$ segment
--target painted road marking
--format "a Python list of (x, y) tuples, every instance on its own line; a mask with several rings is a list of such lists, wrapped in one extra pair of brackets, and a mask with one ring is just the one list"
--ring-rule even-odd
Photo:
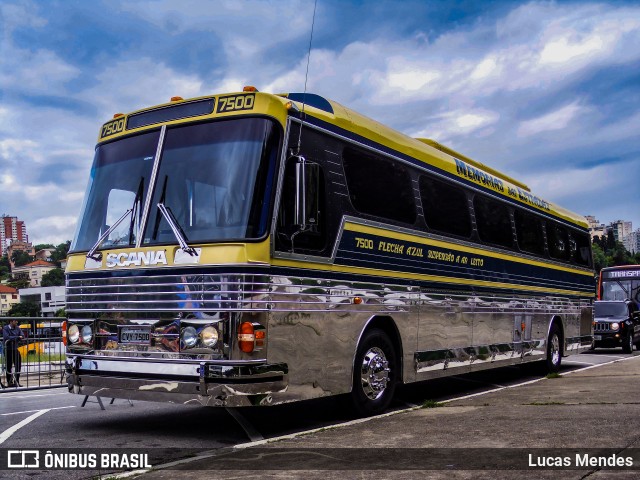
[[(41, 411), (42, 410), (31, 410), (27, 411), (15, 412), (8, 413), (4, 413), (0, 414), (0, 416), (6, 416), (23, 414)], [(53, 407), (47, 410), (54, 410), (71, 408), (75, 408), (78, 406), (76, 405), (72, 405), (74, 406), (54, 407)]]
[(16, 432), (21, 428), (27, 425), (37, 418), (51, 410), (52, 409), (43, 409), (45, 410), (40, 410), (32, 415), (23, 420), (17, 424), (5, 430), (0, 436), (0, 445), (9, 438)]

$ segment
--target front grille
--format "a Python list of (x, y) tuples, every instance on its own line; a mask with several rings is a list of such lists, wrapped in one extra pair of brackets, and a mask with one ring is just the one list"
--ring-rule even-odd
[(608, 331), (611, 329), (610, 326), (610, 322), (596, 322), (594, 326), (594, 332)]
[(84, 313), (116, 311), (123, 312), (174, 312), (194, 312), (263, 311), (267, 309), (269, 293), (269, 284), (266, 276), (238, 274), (230, 275), (198, 274), (176, 275), (145, 273), (139, 276), (130, 275), (122, 276), (97, 277), (78, 275), (70, 276), (67, 282), (67, 310), (71, 315)]

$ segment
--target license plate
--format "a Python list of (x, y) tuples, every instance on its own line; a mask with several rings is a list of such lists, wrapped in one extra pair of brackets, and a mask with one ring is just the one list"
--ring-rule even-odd
[(595, 341), (599, 341), (602, 340), (602, 336), (600, 335), (594, 335), (594, 339)]
[(143, 327), (137, 326), (135, 327), (122, 327), (120, 331), (120, 343), (123, 344), (150, 345), (150, 327)]

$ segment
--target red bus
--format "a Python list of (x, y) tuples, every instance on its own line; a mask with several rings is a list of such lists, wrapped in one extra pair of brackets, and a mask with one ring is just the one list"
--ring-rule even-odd
[(625, 266), (606, 267), (601, 270), (598, 285), (598, 300), (624, 300), (628, 299), (634, 301), (640, 308), (640, 265), (623, 265)]

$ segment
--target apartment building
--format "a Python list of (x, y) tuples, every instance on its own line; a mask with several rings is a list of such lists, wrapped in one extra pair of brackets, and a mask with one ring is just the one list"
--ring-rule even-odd
[(623, 242), (625, 249), (633, 254), (639, 252), (640, 252), (640, 229), (636, 230), (638, 231), (632, 232), (623, 239)]
[(607, 235), (606, 229), (604, 224), (599, 222), (594, 216), (588, 215), (585, 217), (589, 225), (589, 230), (592, 241), (596, 237), (601, 237)]
[(623, 243), (625, 238), (632, 233), (632, 222), (620, 220), (616, 220), (610, 224), (607, 228), (612, 230), (615, 240)]
[(0, 255), (4, 255), (7, 253), (7, 249), (10, 243), (14, 241), (18, 241), (28, 243), (28, 237), (25, 223), (16, 217), (5, 215), (0, 216)]

